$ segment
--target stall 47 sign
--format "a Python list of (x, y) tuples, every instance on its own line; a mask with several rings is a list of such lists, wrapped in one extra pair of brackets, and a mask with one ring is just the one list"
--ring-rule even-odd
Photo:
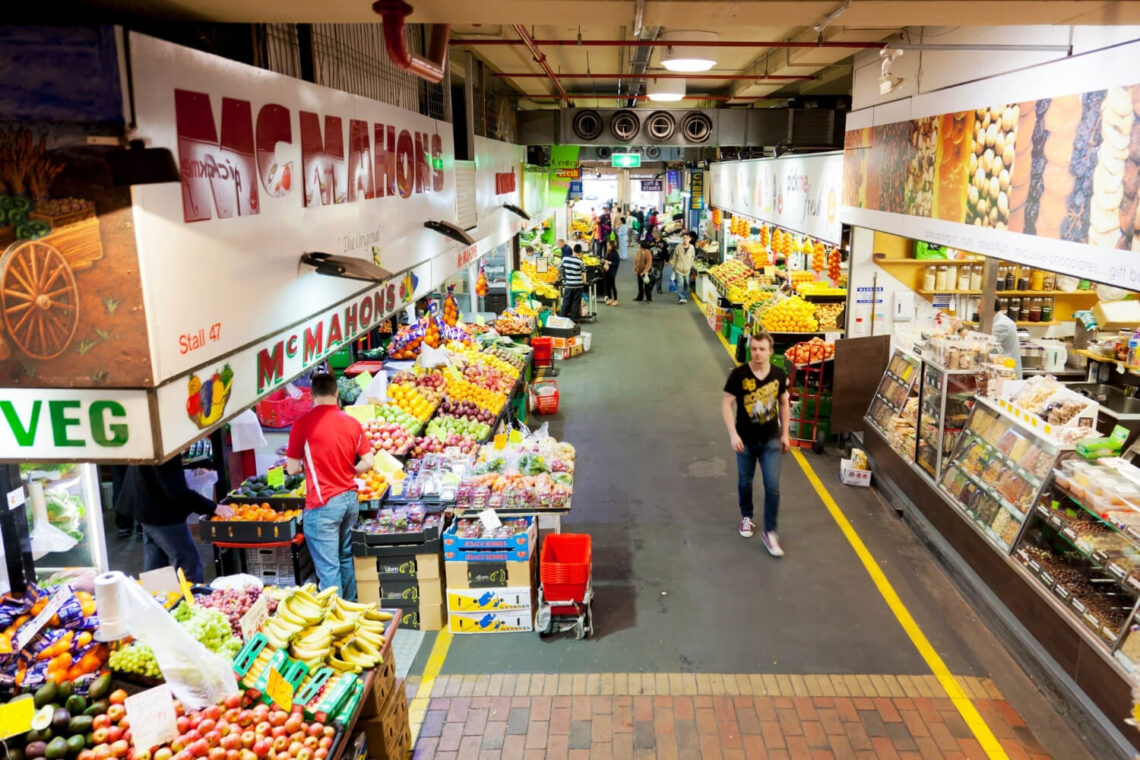
[(0, 388), (0, 460), (10, 461), (36, 459), (73, 461), (153, 458), (154, 454), (146, 392), (55, 389), (26, 389)]

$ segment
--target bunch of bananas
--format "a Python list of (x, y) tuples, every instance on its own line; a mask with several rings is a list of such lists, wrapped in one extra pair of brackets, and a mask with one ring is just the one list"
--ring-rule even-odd
[(290, 656), (306, 664), (312, 671), (324, 664), (340, 672), (358, 672), (382, 663), (381, 650), (385, 643), (385, 624), (392, 619), (392, 614), (378, 609), (373, 604), (350, 602), (337, 596), (333, 587), (319, 593), (310, 585), (296, 589), (279, 604), (275, 615), (267, 620), (261, 630), (269, 642), (268, 650), (286, 649)]

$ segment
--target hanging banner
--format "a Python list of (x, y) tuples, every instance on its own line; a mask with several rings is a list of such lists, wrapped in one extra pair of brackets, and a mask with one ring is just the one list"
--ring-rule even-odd
[(841, 243), (841, 223), (839, 213), (844, 171), (844, 154), (837, 153), (717, 163), (711, 165), (711, 192), (710, 205), (836, 244)]
[[(1140, 90), (1134, 66), (1140, 43), (1080, 58), (942, 91), (937, 102), (927, 97), (913, 97), (903, 113), (914, 118), (877, 122), (874, 113), (853, 114), (845, 140), (845, 168), (842, 217), (845, 222), (1132, 289), (1140, 289), (1140, 235), (1135, 234), (1140, 218)], [(1033, 93), (1034, 99), (1008, 100), (1008, 93)], [(1114, 85), (1095, 90), (1081, 90), (1089, 82)], [(948, 102), (957, 110), (942, 112)]]
[(666, 186), (665, 191), (667, 196), (671, 197), (680, 192), (681, 183), (680, 170), (674, 169), (670, 169), (666, 171)]
[(571, 184), (575, 179), (568, 176), (563, 176), (562, 172), (568, 170), (578, 170), (578, 180), (580, 184), (580, 146), (570, 145), (551, 145), (550, 164), (552, 173), (550, 177), (546, 205), (553, 207), (561, 207), (567, 202)]
[(402, 272), (455, 246), (454, 240), (424, 227), (425, 220), (456, 221), (452, 125), (385, 104), (133, 33), (129, 47), (137, 137), (152, 148), (168, 148), (182, 181), (133, 185), (134, 223), (156, 384), (227, 355), (359, 290), (359, 282), (317, 274), (299, 263), (303, 252), (322, 252), (367, 260), (390, 272)]
[(690, 174), (690, 210), (694, 210), (698, 211), (704, 209), (704, 180), (705, 176), (703, 171), (692, 171)]

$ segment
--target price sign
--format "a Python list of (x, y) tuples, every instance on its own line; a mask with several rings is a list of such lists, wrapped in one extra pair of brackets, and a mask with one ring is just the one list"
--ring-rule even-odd
[(1041, 579), (1046, 585), (1051, 586), (1056, 582), (1049, 573), (1043, 571), (1040, 575)]
[(271, 487), (278, 488), (284, 486), (284, 468), (279, 466), (268, 469), (266, 480), (267, 484)]
[(493, 446), (495, 450), (501, 450), (505, 449), (507, 443), (508, 437), (506, 434), (499, 434), (494, 436), (494, 441)]
[(1035, 561), (1031, 559), (1028, 563), (1028, 567), (1035, 573), (1040, 573), (1042, 567)]
[(191, 587), (192, 585), (186, 577), (182, 569), (183, 568), (177, 568), (177, 575), (184, 600), (187, 605), (192, 607), (195, 603)]
[(371, 404), (364, 404), (362, 405), (354, 405), (344, 407), (343, 411), (350, 416), (360, 422), (368, 422), (375, 419), (376, 413), (376, 407)]
[(171, 565), (151, 571), (140, 573), (139, 580), (144, 590), (151, 594), (159, 593), (164, 594), (180, 591), (180, 584), (175, 570)]
[(494, 509), (488, 508), (479, 513), (479, 518), (486, 530), (493, 531), (501, 527), (502, 523)]
[(5, 704), (0, 707), (0, 739), (5, 739), (25, 733), (31, 730), (31, 722), (35, 713), (34, 700), (31, 693), (17, 698)]
[(265, 596), (261, 595), (239, 620), (239, 625), (243, 638), (247, 641), (255, 634), (259, 631), (263, 623), (268, 619), (269, 615), (267, 602)]
[(13, 510), (21, 506), (25, 503), (26, 499), (24, 488), (22, 486), (7, 493), (7, 502), (9, 510)]
[(28, 643), (58, 611), (64, 603), (71, 595), (71, 587), (67, 584), (63, 584), (48, 603), (31, 622), (21, 627), (13, 644), (15, 651), (22, 650)]
[(480, 326), (485, 325), (485, 321), (484, 317), (480, 314), (475, 314), (475, 323)]
[(178, 736), (173, 695), (169, 684), (165, 684), (127, 697), (124, 704), (132, 729), (132, 741), (136, 750), (144, 752), (156, 746), (171, 742)]
[(1107, 566), (1108, 571), (1112, 574), (1123, 580), (1127, 574), (1126, 570), (1118, 564), (1110, 563)]
[(1063, 600), (1068, 600), (1070, 596), (1069, 589), (1059, 584), (1053, 589), (1057, 596)]
[(365, 371), (355, 376), (354, 381), (362, 390), (366, 389), (372, 381), (373, 377), (370, 372)]
[(267, 681), (266, 693), (275, 704), (281, 709), (287, 712), (291, 711), (294, 691), (293, 685), (284, 679), (276, 668), (272, 668), (269, 673)]
[(1071, 599), (1071, 605), (1081, 614), (1085, 613), (1086, 609), (1085, 605), (1079, 600), (1075, 598)]

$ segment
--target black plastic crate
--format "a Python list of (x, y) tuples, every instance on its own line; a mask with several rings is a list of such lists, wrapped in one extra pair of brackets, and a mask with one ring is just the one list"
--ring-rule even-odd
[(301, 521), (295, 518), (286, 521), (274, 522), (244, 521), (212, 521), (208, 516), (202, 516), (199, 521), (200, 535), (203, 541), (211, 543), (275, 543), (293, 540), (302, 530)]

